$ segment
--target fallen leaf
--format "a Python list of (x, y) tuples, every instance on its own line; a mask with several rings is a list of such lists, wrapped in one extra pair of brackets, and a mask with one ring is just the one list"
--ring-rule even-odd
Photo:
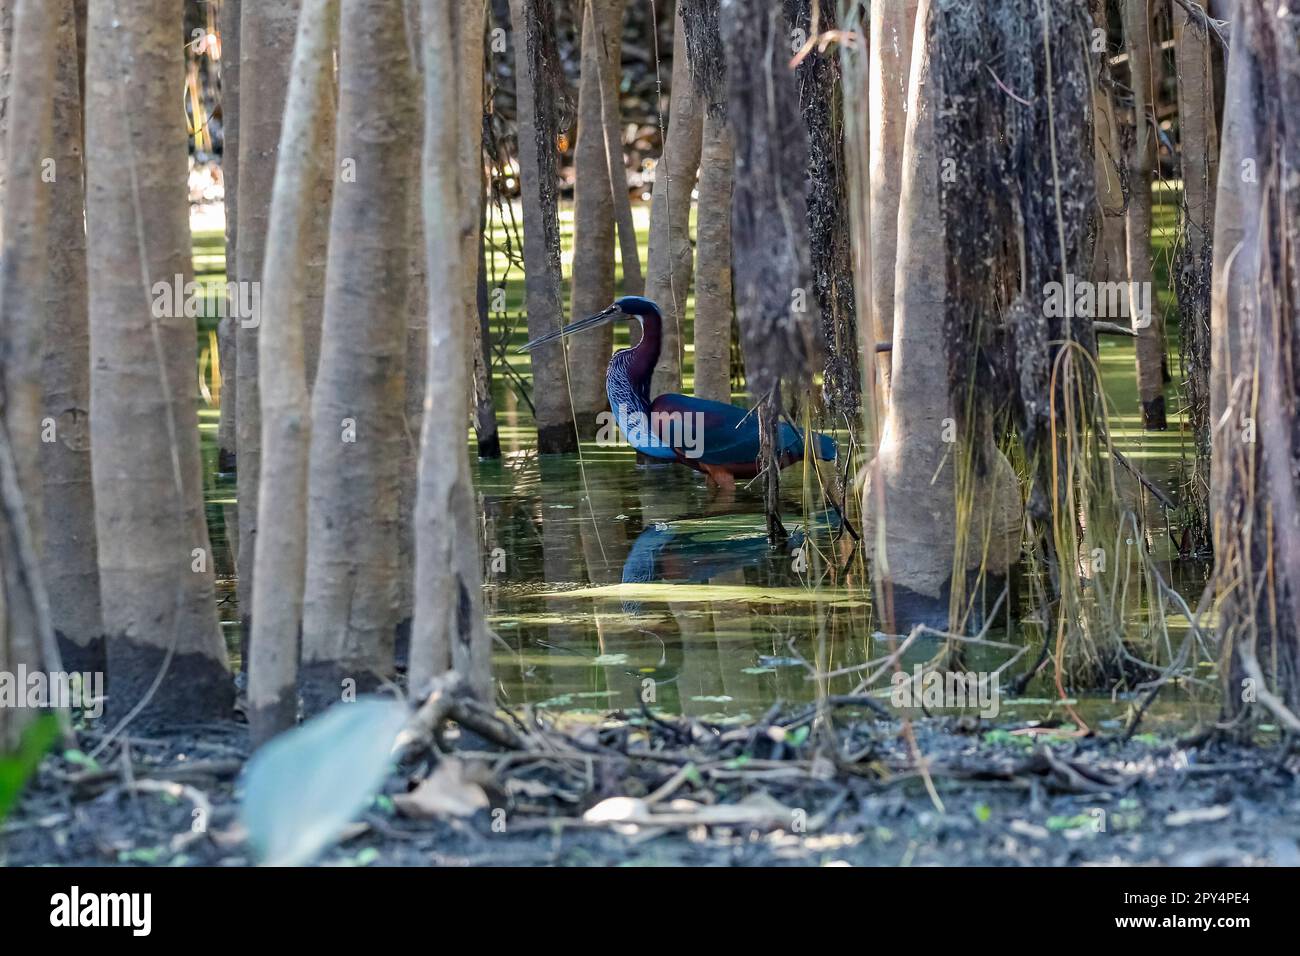
[(601, 801), (586, 811), (582, 817), (589, 822), (642, 822), (649, 814), (649, 806), (643, 799), (628, 797), (612, 797)]
[(1230, 815), (1232, 809), (1226, 805), (1215, 806), (1177, 811), (1166, 816), (1164, 821), (1167, 826), (1175, 827), (1198, 823), (1213, 822), (1224, 819)]
[(1050, 834), (1046, 828), (1023, 820), (1016, 819), (1010, 822), (1008, 828), (1012, 832), (1031, 839), (1038, 840), (1045, 840), (1049, 838)]
[(765, 793), (750, 795), (736, 804), (707, 805), (684, 799), (675, 799), (661, 812), (656, 811), (642, 799), (630, 797), (615, 797), (604, 800), (589, 809), (584, 815), (586, 822), (615, 824), (620, 833), (639, 826), (674, 827), (715, 826), (748, 826), (782, 828), (790, 826), (794, 818), (794, 811)]
[(261, 863), (278, 866), (300, 866), (312, 861), (341, 835), (358, 814), (369, 805), (390, 769), (392, 748), (411, 713), (404, 702), (380, 698), (364, 698), (351, 703), (338, 703), (304, 724), (273, 739), (255, 754), (244, 769), (244, 795), (238, 816)]
[(491, 805), (481, 785), (465, 779), (465, 764), (455, 757), (446, 757), (439, 764), (434, 773), (421, 782), (411, 793), (394, 795), (393, 801), (399, 812), (408, 817), (428, 818), (465, 817)]
[(556, 791), (551, 787), (539, 781), (525, 778), (512, 778), (506, 781), (506, 792), (512, 796), (523, 796), (533, 798), (548, 798), (556, 795)]

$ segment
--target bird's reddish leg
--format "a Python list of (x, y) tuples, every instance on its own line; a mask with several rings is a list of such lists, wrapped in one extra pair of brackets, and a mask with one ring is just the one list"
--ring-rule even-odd
[(707, 480), (720, 488), (728, 490), (735, 490), (735, 480), (731, 472), (722, 467), (701, 463), (700, 466), (706, 475)]

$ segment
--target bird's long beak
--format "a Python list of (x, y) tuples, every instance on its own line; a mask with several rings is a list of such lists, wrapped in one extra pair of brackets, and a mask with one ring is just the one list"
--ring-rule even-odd
[(612, 321), (621, 314), (621, 309), (615, 304), (595, 315), (574, 322), (558, 330), (541, 336), (520, 347), (516, 352), (527, 352), (539, 346), (575, 333), (594, 328)]

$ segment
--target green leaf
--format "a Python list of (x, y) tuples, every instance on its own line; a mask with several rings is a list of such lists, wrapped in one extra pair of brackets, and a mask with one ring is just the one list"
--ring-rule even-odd
[(24, 729), (16, 753), (0, 756), (0, 820), (4, 819), (14, 806), (24, 786), (37, 769), (42, 759), (58, 738), (59, 734), (57, 718), (52, 714), (42, 714)]
[(1003, 729), (996, 729), (985, 732), (984, 737), (985, 743), (991, 745), (1009, 745), (1024, 748), (1030, 748), (1033, 744), (1032, 738), (1026, 735), (1017, 735)]
[(380, 698), (364, 698), (353, 703), (337, 703), (321, 715), (267, 743), (249, 762), (244, 772), (244, 793), (239, 815), (259, 860), (267, 865), (296, 866), (310, 862), (335, 841), (350, 822), (368, 806), (390, 770), (394, 743), (411, 715), (404, 702)]
[(118, 856), (118, 862), (124, 864), (136, 863), (147, 865), (157, 865), (163, 858), (166, 852), (162, 846), (152, 846), (119, 851)]
[(984, 803), (978, 803), (973, 809), (974, 817), (981, 823), (987, 823), (991, 818), (992, 812), (990, 806)]
[(78, 749), (69, 749), (64, 751), (63, 758), (68, 762), (75, 765), (81, 766), (89, 770), (96, 770), (100, 769), (99, 762)]
[(572, 694), (562, 694), (536, 703), (535, 706), (541, 708), (549, 708), (553, 709), (564, 708), (572, 705), (574, 698)]
[(1094, 818), (1085, 814), (1078, 814), (1073, 816), (1054, 815), (1048, 818), (1046, 824), (1049, 831), (1056, 831), (1082, 829), (1090, 829), (1094, 827)]

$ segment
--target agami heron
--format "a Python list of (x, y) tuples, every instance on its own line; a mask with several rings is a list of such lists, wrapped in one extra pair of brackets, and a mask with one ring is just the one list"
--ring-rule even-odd
[[(655, 302), (640, 296), (623, 296), (601, 312), (528, 342), (519, 351), (530, 351), (561, 338), (619, 320), (637, 320), (643, 332), (637, 345), (614, 353), (606, 372), (607, 395), (614, 420), (628, 443), (645, 456), (658, 460), (676, 461), (701, 472), (720, 485), (731, 486), (736, 478), (751, 479), (759, 472), (760, 436), (758, 415), (733, 405), (679, 394), (664, 394), (650, 400), (651, 379), (661, 350), (662, 316)], [(789, 423), (780, 422), (776, 455), (781, 468), (801, 460), (805, 454), (805, 435)], [(832, 462), (836, 456), (836, 442), (829, 436), (814, 432), (809, 443), (816, 459)]]

